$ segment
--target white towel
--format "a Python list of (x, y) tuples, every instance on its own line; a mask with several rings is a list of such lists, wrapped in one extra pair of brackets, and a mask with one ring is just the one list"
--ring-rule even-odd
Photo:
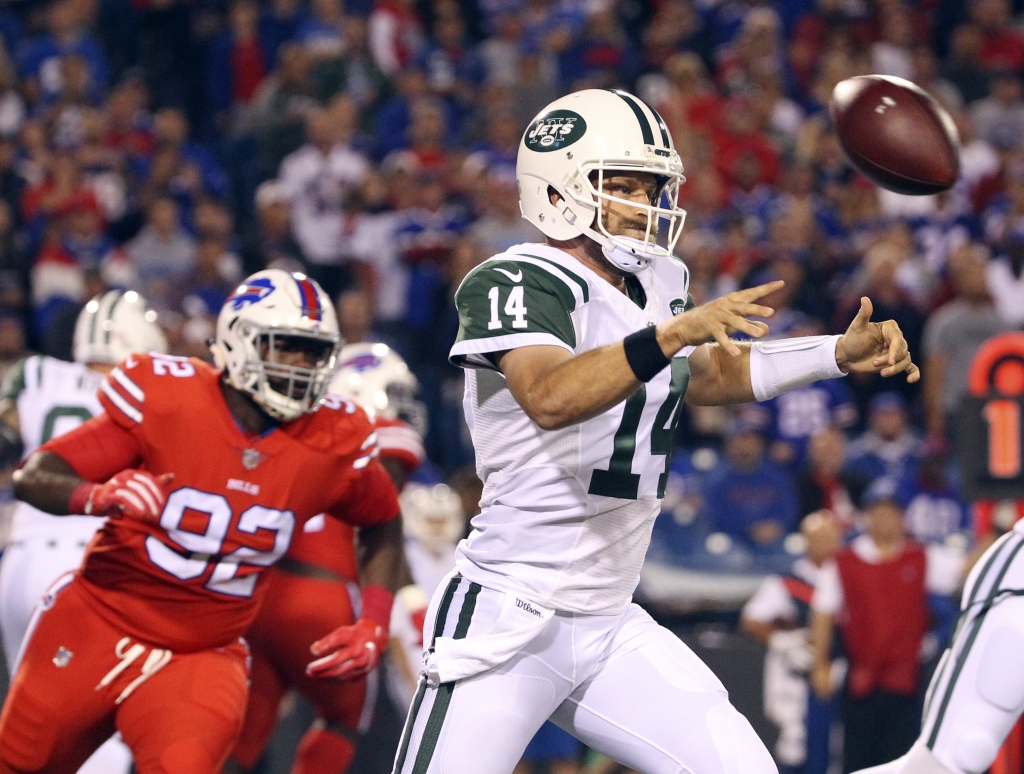
[(438, 637), (434, 642), (433, 651), (427, 655), (425, 671), (429, 685), (436, 685), (467, 678), (501, 665), (526, 647), (533, 639), (537, 637), (554, 614), (554, 610), (545, 608), (505, 591), (499, 616), (490, 630), (480, 634), (470, 633), (466, 638)]

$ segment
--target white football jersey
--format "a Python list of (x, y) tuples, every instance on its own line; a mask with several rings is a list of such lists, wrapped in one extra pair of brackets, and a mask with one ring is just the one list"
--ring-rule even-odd
[[(89, 369), (86, 365), (36, 355), (21, 361), (7, 377), (4, 395), (17, 403), (24, 458), (52, 438), (63, 434), (103, 411), (96, 394), (105, 375)], [(93, 531), (101, 526), (104, 520), (96, 517), (63, 517), (46, 514), (23, 502), (18, 502), (13, 519), (11, 541), (22, 540), (40, 535), (57, 533), (68, 534), (70, 530)]]
[(566, 252), (545, 245), (524, 243), (483, 263), (466, 276), (456, 295), (461, 328), (449, 359), (467, 369), (464, 408), (476, 452), (477, 472), (484, 484), (480, 514), (472, 520), (473, 532), (457, 548), (456, 565), (465, 578), (485, 586), (513, 592), (535, 603), (559, 610), (584, 613), (613, 613), (626, 607), (636, 586), (665, 487), (674, 430), (689, 378), (689, 347), (681, 351), (667, 368), (622, 403), (597, 417), (563, 429), (546, 431), (538, 427), (515, 401), (490, 355), (521, 346), (548, 345), (564, 347), (575, 355), (621, 340), (631, 333), (679, 314), (689, 305), (687, 267), (673, 259), (658, 260), (628, 279), (629, 295), (624, 294)]

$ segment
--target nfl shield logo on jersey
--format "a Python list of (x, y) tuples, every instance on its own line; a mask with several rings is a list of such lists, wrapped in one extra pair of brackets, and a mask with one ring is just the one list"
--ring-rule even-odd
[(52, 660), (55, 665), (59, 668), (63, 668), (67, 666), (74, 655), (71, 651), (61, 645)]
[(262, 456), (258, 450), (250, 448), (246, 448), (242, 454), (242, 464), (247, 470), (251, 470), (258, 466), (262, 460)]

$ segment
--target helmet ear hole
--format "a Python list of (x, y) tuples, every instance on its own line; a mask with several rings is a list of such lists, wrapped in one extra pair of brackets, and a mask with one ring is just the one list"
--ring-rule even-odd
[(552, 206), (557, 206), (560, 201), (563, 201), (563, 198), (554, 187), (549, 185), (547, 189), (548, 198)]

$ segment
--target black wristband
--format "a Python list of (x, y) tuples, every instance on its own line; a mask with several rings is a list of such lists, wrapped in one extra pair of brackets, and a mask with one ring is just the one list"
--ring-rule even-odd
[(644, 383), (648, 382), (670, 364), (671, 360), (665, 356), (656, 338), (656, 328), (652, 325), (626, 336), (623, 342), (626, 359), (637, 379)]

